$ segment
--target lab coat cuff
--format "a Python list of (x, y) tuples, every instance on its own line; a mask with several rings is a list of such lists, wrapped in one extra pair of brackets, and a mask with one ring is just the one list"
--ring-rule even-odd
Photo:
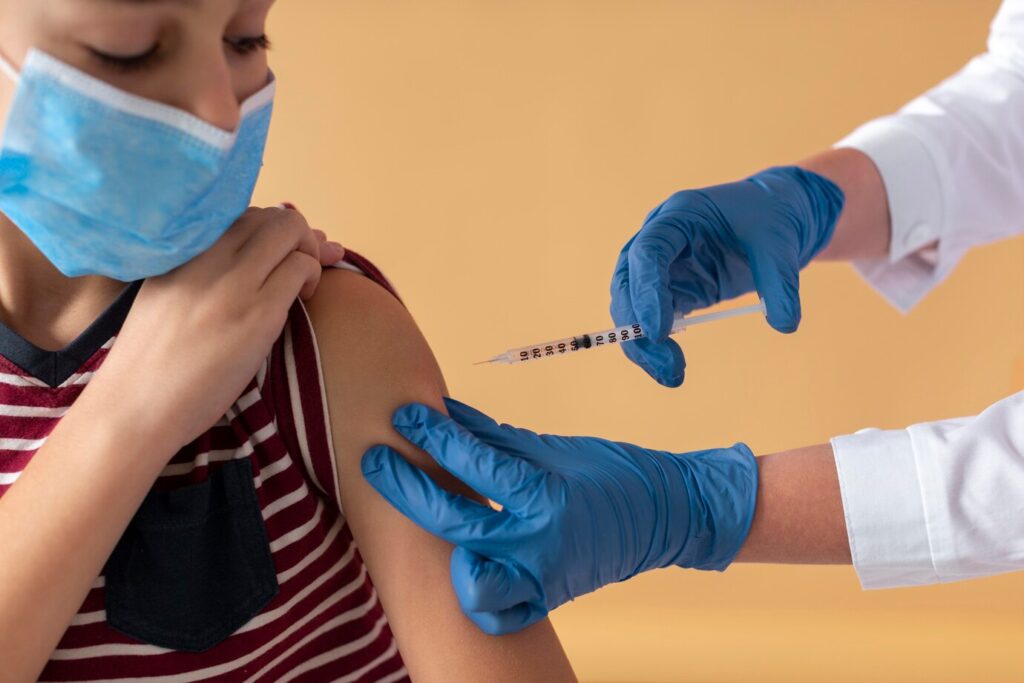
[(940, 262), (946, 255), (933, 248), (924, 250), (925, 246), (941, 240), (945, 226), (945, 208), (941, 167), (929, 152), (931, 146), (920, 131), (913, 131), (893, 115), (869, 122), (838, 142), (835, 147), (857, 148), (871, 159), (880, 173), (888, 199), (891, 230), (890, 249), (886, 258), (854, 260), (853, 266), (878, 292), (900, 311), (907, 312), (947, 275), (952, 266)]
[(831, 439), (843, 503), (849, 545), (855, 569), (863, 589), (872, 589), (936, 583), (940, 580), (933, 560), (922, 487), (911, 436), (907, 430), (864, 430), (855, 434)]

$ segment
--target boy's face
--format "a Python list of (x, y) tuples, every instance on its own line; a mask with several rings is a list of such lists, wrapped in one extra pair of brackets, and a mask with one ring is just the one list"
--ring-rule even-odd
[[(0, 52), (19, 69), (29, 48), (36, 47), (62, 61), (128, 92), (184, 110), (222, 129), (233, 131), (239, 122), (239, 103), (266, 85), (268, 74), (264, 25), (273, 0), (0, 0)], [(0, 75), (0, 119), (5, 118), (17, 85)]]

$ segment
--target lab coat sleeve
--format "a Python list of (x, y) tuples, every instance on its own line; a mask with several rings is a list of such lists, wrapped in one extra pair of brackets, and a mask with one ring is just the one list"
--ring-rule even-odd
[(1024, 224), (1024, 0), (1005, 0), (992, 23), (987, 52), (971, 60), (962, 70), (902, 108), (898, 113), (868, 122), (835, 145), (859, 149), (873, 160), (881, 174), (889, 202), (892, 233), (889, 257), (853, 263), (863, 276), (896, 307), (905, 312), (945, 278), (970, 248), (1020, 233)]
[(853, 562), (863, 588), (870, 589), (947, 582), (1024, 569), (1024, 391), (994, 404), (978, 416), (916, 425), (904, 430), (867, 430), (832, 440)]

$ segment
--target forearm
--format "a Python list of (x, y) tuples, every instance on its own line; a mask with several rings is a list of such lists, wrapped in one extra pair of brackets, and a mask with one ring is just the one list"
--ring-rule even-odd
[[(850, 564), (851, 558), (842, 501), (832, 448), (828, 443), (759, 457), (759, 487), (753, 522), (748, 536), (736, 560), (747, 562), (818, 564)], [(823, 260), (850, 260), (860, 258), (884, 258), (889, 251), (890, 227), (888, 200), (880, 174), (871, 159), (861, 152), (850, 147), (824, 151), (801, 162), (798, 166), (829, 178), (843, 190), (845, 201), (830, 244), (816, 257)]]
[(836, 223), (834, 233), (830, 242), (816, 257), (821, 260), (849, 260), (865, 258), (883, 258), (888, 254), (890, 237), (890, 221), (888, 201), (884, 184), (876, 166), (866, 154), (851, 148), (840, 148), (827, 150), (798, 163), (800, 167), (826, 177), (839, 186), (845, 197), (842, 211)]
[(151, 437), (135, 432), (142, 428), (128, 416), (119, 420), (110, 407), (115, 404), (93, 392), (90, 385), (61, 420), (25, 470), (0, 501), (0, 539), (4, 540), (0, 565), (0, 639), (3, 643), (3, 679), (8, 680), (35, 680), (96, 579), (116, 543), (166, 461), (173, 455), (173, 448), (156, 445)]
[(832, 448), (829, 444), (824, 444), (758, 457), (759, 485), (753, 522), (748, 536), (735, 561), (747, 562), (809, 564), (851, 564), (851, 559), (842, 500)]

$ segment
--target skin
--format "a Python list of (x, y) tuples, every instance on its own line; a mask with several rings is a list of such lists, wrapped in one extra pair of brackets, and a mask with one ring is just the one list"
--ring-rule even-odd
[[(4, 680), (35, 680), (141, 501), (169, 459), (224, 412), (252, 376), (284, 324), (284, 316), (297, 296), (307, 301), (321, 349), (344, 509), (388, 614), (410, 673), (417, 680), (575, 680), (551, 626), (546, 623), (510, 638), (491, 638), (477, 631), (459, 611), (448, 579), (449, 548), (404, 520), (369, 489), (359, 473), (358, 459), (369, 443), (390, 442), (416, 464), (433, 461), (401, 440), (390, 428), (391, 411), (405, 400), (422, 400), (438, 406), (445, 386), (430, 351), (408, 313), (384, 290), (355, 273), (331, 272), (322, 278), (316, 260), (333, 264), (344, 252), (308, 226), (297, 212), (283, 209), (251, 210), (210, 250), (170, 274), (146, 280), (108, 358), (17, 481), (0, 500), (0, 538), (6, 539), (4, 557), (17, 557), (19, 562), (0, 562), (0, 642), (4, 642)], [(228, 42), (261, 35), (272, 0), (0, 0), (0, 50), (18, 69), (31, 45), (129, 92), (182, 109), (222, 129), (233, 130), (239, 122), (239, 103), (266, 84), (268, 59), (262, 48), (241, 54)], [(40, 348), (56, 350), (72, 342), (121, 292), (125, 283), (97, 276), (69, 278), (58, 272), (9, 219), (0, 215), (0, 315), (5, 323)], [(157, 43), (159, 57), (144, 69), (124, 71), (97, 57), (91, 50), (122, 57), (144, 53)], [(142, 382), (188, 349), (190, 363), (166, 383)], [(16, 86), (0, 78), (0, 114), (6, 117)], [(355, 346), (345, 341), (368, 335), (380, 342)], [(452, 479), (438, 478), (444, 484), (474, 496)]]
[[(428, 454), (412, 446), (393, 430), (389, 416), (404, 403), (421, 402), (443, 411), (444, 381), (429, 347), (407, 311), (385, 290), (358, 274), (341, 270), (325, 272), (319, 291), (307, 307), (318, 339), (339, 471), (339, 482), (345, 513), (387, 613), (408, 670), (415, 681), (570, 681), (576, 679), (547, 619), (519, 633), (498, 637), (486, 635), (461, 613), (452, 585), (449, 568), (452, 546), (422, 530), (379, 496), (361, 475), (360, 458), (374, 444), (388, 444), (447, 488), (482, 502), (482, 498), (445, 472)], [(377, 345), (351, 345), (346, 340), (360, 336), (387, 341)]]
[[(336, 444), (342, 493), (354, 532), (378, 585), (404, 654), (417, 679), (476, 678), (475, 673), (505, 671), (508, 679), (570, 680), (573, 675), (546, 622), (512, 638), (488, 639), (471, 628), (455, 607), (446, 569), (448, 546), (425, 537), (371, 492), (358, 474), (357, 457), (372, 443), (389, 443), (443, 481), (431, 459), (397, 438), (388, 426), (391, 409), (413, 399), (439, 407), (444, 383), (412, 321), (386, 294), (353, 275), (339, 273), (326, 278), (321, 295), (310, 302), (310, 313), (320, 340), (334, 433), (347, 435)], [(10, 647), (6, 670), (16, 679), (35, 678), (130, 516), (164, 464), (187, 437), (166, 434), (166, 448), (126, 454), (121, 436), (127, 431), (148, 435), (137, 442), (151, 442), (158, 428), (139, 421), (142, 416), (110, 409), (111, 405), (127, 403), (111, 373), (101, 373), (43, 447), (50, 454), (74, 453), (74, 457), (37, 459), (0, 505), (0, 534), (21, 547), (10, 549), (23, 560), (21, 574), (0, 573), (0, 603), (9, 607), (0, 617), (0, 636)], [(223, 48), (221, 29), (260, 32), (270, 3), (265, 0), (238, 3), (120, 2), (113, 0), (53, 0), (28, 3), (0, 0), (0, 50), (18, 65), (29, 45), (36, 45), (87, 72), (133, 92), (189, 111), (226, 130), (238, 124), (238, 102), (261, 86), (267, 69), (264, 54), (240, 60)], [(850, 563), (850, 556), (832, 450), (825, 444), (759, 457), (760, 489), (753, 527), (737, 560), (751, 562)], [(54, 349), (67, 345), (112, 301), (124, 284), (98, 277), (66, 278), (53, 268), (16, 227), (0, 215), (0, 316), (16, 331), (43, 348)], [(848, 197), (831, 244), (818, 258), (841, 260), (885, 255), (890, 237), (885, 190), (871, 161), (857, 151), (837, 149), (824, 152), (800, 164), (833, 179)], [(163, 21), (194, 37), (146, 77), (113, 71), (92, 59), (82, 42), (112, 54), (127, 55), (145, 51)], [(375, 352), (337, 348), (348, 324), (380, 324), (385, 339), (400, 339), (411, 348), (385, 348)], [(97, 542), (82, 548), (72, 571), (57, 546), (71, 547), (87, 530)], [(6, 529), (23, 528), (29, 519), (51, 546), (35, 547)], [(129, 464), (117, 479), (102, 476), (114, 445)], [(0, 111), (6, 112), (14, 91), (13, 83), (0, 79)], [(372, 398), (355, 396), (352, 387), (375, 387)], [(545, 663), (544, 677), (530, 669), (530, 660)], [(408, 368), (400, 364), (418, 356), (422, 362)], [(395, 539), (387, 548), (373, 538)], [(58, 511), (49, 517), (36, 514), (41, 509)]]
[[(833, 449), (830, 444), (821, 444), (758, 457), (760, 481), (754, 518), (749, 535), (737, 558), (741, 562), (820, 564), (848, 564), (852, 563)], [(822, 260), (846, 260), (884, 257), (888, 252), (891, 233), (888, 203), (881, 176), (871, 160), (858, 150), (840, 148), (826, 151), (800, 162), (800, 166), (829, 178), (843, 190), (846, 200), (830, 244), (817, 257)]]
[[(311, 297), (320, 276), (317, 238), (295, 211), (267, 210), (247, 213), (211, 250), (170, 274), (145, 282), (107, 360), (0, 503), (0, 538), (4, 539), (4, 557), (18, 560), (0, 562), (0, 639), (4, 644), (4, 680), (36, 680), (133, 514), (170, 457), (226, 409), (250, 379), (280, 331), (295, 296)], [(0, 313), (12, 328), (43, 349), (60, 349), (77, 337), (123, 288), (124, 284), (100, 277), (66, 278), (4, 217), (0, 218)], [(264, 56), (244, 65), (226, 52), (222, 36), (200, 27), (198, 35), (185, 32), (199, 23), (227, 31), (228, 22), (261, 22), (269, 6), (226, 2), (187, 16), (178, 8), (150, 3), (149, 11), (163, 12), (165, 26), (196, 38), (166, 63), (166, 72), (158, 77), (168, 90), (164, 97), (155, 83), (148, 84), (146, 94), (182, 107), (216, 125), (232, 126), (238, 119), (238, 98), (256, 90)], [(145, 20), (142, 5), (94, 0), (21, 3), (14, 0), (0, 0), (0, 52), (18, 68), (30, 44), (39, 46), (88, 73), (144, 94), (125, 74), (115, 74), (92, 57), (85, 45), (126, 55), (140, 46), (120, 44), (126, 28), (141, 36)], [(138, 377), (152, 376), (187, 350), (192, 360), (175, 379), (183, 386), (152, 391)], [(205, 85), (188, 99), (178, 58), (206, 62), (205, 76), (219, 78), (221, 89)], [(5, 118), (16, 86), (0, 77), (0, 112)], [(238, 309), (251, 312), (251, 316), (227, 316)], [(205, 388), (199, 377), (217, 385)], [(200, 302), (193, 291), (204, 292)]]
[[(315, 250), (315, 239), (298, 213), (277, 209), (253, 209), (244, 214), (212, 248), (176, 270), (144, 282), (107, 358), (15, 482), (0, 500), (0, 533), (4, 550), (0, 568), (0, 642), (4, 642), (3, 680), (35, 680), (154, 480), (175, 452), (209, 428), (234, 402), (265, 360), (297, 296), (320, 281), (321, 267), (309, 250)], [(164, 376), (160, 383), (149, 381), (155, 376)], [(187, 354), (189, 363), (175, 363)], [(175, 373), (164, 372), (174, 363)]]
[[(261, 50), (240, 56), (224, 44), (222, 37), (260, 36), (273, 0), (202, 2), (192, 9), (178, 1), (135, 2), (111, 0), (50, 0), (26, 3), (15, 0), (0, 0), (0, 52), (18, 68), (30, 47), (36, 47), (89, 74), (135, 94), (188, 111), (201, 119), (226, 130), (236, 129), (239, 119), (239, 103), (265, 85), (268, 67), (266, 52)], [(41, 348), (55, 350), (68, 344), (113, 301), (125, 285), (112, 279), (96, 276), (69, 278), (60, 273), (14, 224), (0, 213), (0, 314), (8, 325)], [(169, 54), (152, 69), (128, 71), (114, 68), (92, 55), (89, 47), (111, 55), (128, 56), (143, 53), (161, 38), (161, 25), (166, 33), (189, 39), (168, 49)], [(5, 119), (17, 86), (5, 77), (0, 77), (0, 111)], [(326, 263), (336, 262), (344, 251), (334, 242), (333, 250), (323, 256)], [(321, 243), (326, 242), (323, 232), (314, 232)]]

